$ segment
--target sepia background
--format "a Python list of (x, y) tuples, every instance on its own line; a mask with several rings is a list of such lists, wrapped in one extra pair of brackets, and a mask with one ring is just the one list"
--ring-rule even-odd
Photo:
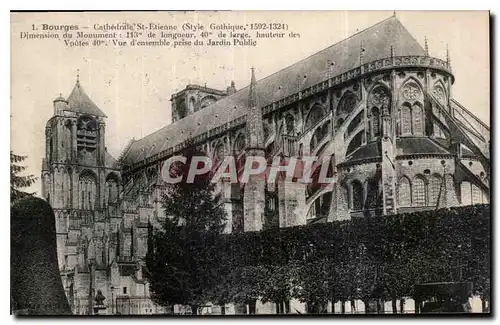
[[(247, 86), (250, 81), (250, 67), (255, 66), (257, 79), (261, 79), (392, 15), (392, 11), (353, 12), (329, 11), (312, 11), (278, 12), (206, 12), (78, 13), (11, 13), (11, 149), (17, 154), (29, 156), (25, 161), (27, 172), (40, 177), (42, 159), (44, 155), (45, 123), (53, 114), (52, 100), (60, 95), (67, 98), (75, 83), (78, 68), (82, 86), (90, 97), (108, 117), (106, 124), (106, 142), (109, 151), (116, 159), (129, 140), (143, 137), (170, 123), (170, 95), (190, 84), (198, 84), (224, 90), (234, 79), (237, 90)], [(60, 40), (20, 39), (19, 32), (30, 31), (32, 24), (77, 24), (91, 27), (95, 23), (125, 22), (180, 24), (185, 22), (218, 23), (285, 22), (302, 37), (279, 39), (259, 39), (257, 47), (233, 47), (229, 48), (205, 47), (170, 48), (166, 47), (86, 48), (67, 48)], [(486, 124), (490, 125), (489, 13), (484, 11), (439, 12), (397, 11), (396, 16), (422, 46), (427, 36), (430, 55), (445, 59), (447, 43), (450, 51), (452, 67), (456, 78), (453, 88), (453, 96)], [(40, 180), (30, 189), (40, 193)]]

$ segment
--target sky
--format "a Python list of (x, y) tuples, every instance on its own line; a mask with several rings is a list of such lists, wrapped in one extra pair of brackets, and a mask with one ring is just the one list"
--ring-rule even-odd
[[(75, 84), (78, 69), (81, 84), (89, 96), (106, 115), (106, 149), (117, 158), (129, 140), (141, 138), (171, 123), (170, 96), (191, 83), (224, 90), (234, 80), (237, 90), (246, 86), (250, 83), (250, 68), (254, 66), (257, 79), (263, 78), (335, 43), (392, 15), (392, 11), (363, 11), (227, 12), (206, 12), (79, 13), (11, 13), (11, 149), (17, 154), (26, 155), (27, 173), (40, 176), (42, 159), (45, 153), (45, 124), (53, 114), (53, 100), (61, 94), (67, 98)], [(64, 46), (59, 40), (20, 39), (20, 33), (31, 30), (33, 24), (73, 24), (84, 25), (124, 22), (178, 24), (187, 22), (244, 24), (258, 22), (282, 22), (288, 24), (290, 30), (300, 34), (299, 38), (277, 39), (271, 40), (261, 39), (256, 47), (209, 48), (205, 47), (168, 48), (164, 47), (136, 48), (132, 47), (72, 48)], [(445, 59), (448, 45), (455, 79), (451, 95), (489, 126), (490, 120), (489, 12), (455, 11), (397, 11), (396, 16), (422, 46), (427, 36), (430, 56)], [(38, 180), (31, 190), (40, 192), (41, 184)]]

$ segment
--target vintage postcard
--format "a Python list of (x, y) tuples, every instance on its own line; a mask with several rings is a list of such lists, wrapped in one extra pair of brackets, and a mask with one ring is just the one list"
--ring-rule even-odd
[(487, 11), (437, 12), (409, 11), (199, 11), (117, 12), (11, 12), (11, 314), (19, 315), (307, 315), (491, 313), (490, 144), (490, 17)]

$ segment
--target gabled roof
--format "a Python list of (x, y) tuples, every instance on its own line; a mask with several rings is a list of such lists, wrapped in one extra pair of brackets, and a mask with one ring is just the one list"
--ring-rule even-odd
[(107, 117), (97, 106), (89, 97), (85, 92), (83, 88), (80, 83), (78, 79), (70, 95), (67, 100), (68, 104), (67, 110), (70, 111), (83, 114), (88, 114), (96, 116)]
[[(302, 89), (309, 87), (325, 80), (330, 76), (335, 76), (348, 71), (360, 65), (359, 55), (362, 46), (364, 49), (363, 58), (366, 63), (391, 56), (390, 50), (393, 46), (394, 56), (417, 55), (426, 55), (422, 47), (403, 26), (396, 17), (390, 17), (346, 39), (308, 57), (263, 79), (257, 81), (256, 90), (258, 107), (264, 107), (270, 103), (293, 94)], [(249, 87), (247, 86), (232, 95), (221, 99), (211, 105), (132, 143), (129, 149), (123, 156), (122, 163), (126, 165), (131, 165), (194, 137), (238, 118), (246, 115), (248, 104)], [(328, 68), (329, 62), (336, 63), (333, 67)]]

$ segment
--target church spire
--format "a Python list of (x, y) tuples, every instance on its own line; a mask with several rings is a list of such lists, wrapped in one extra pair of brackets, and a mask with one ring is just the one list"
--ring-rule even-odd
[(256, 82), (255, 73), (255, 69), (252, 65), (251, 72), (251, 80), (249, 94), (248, 100), (248, 104), (249, 108), (253, 108), (257, 106), (256, 89)]
[(425, 48), (425, 56), (429, 56), (428, 41), (426, 36), (424, 40), (425, 44), (424, 46)]
[(77, 69), (76, 83), (79, 84), (80, 80), (80, 71), (81, 70)]

